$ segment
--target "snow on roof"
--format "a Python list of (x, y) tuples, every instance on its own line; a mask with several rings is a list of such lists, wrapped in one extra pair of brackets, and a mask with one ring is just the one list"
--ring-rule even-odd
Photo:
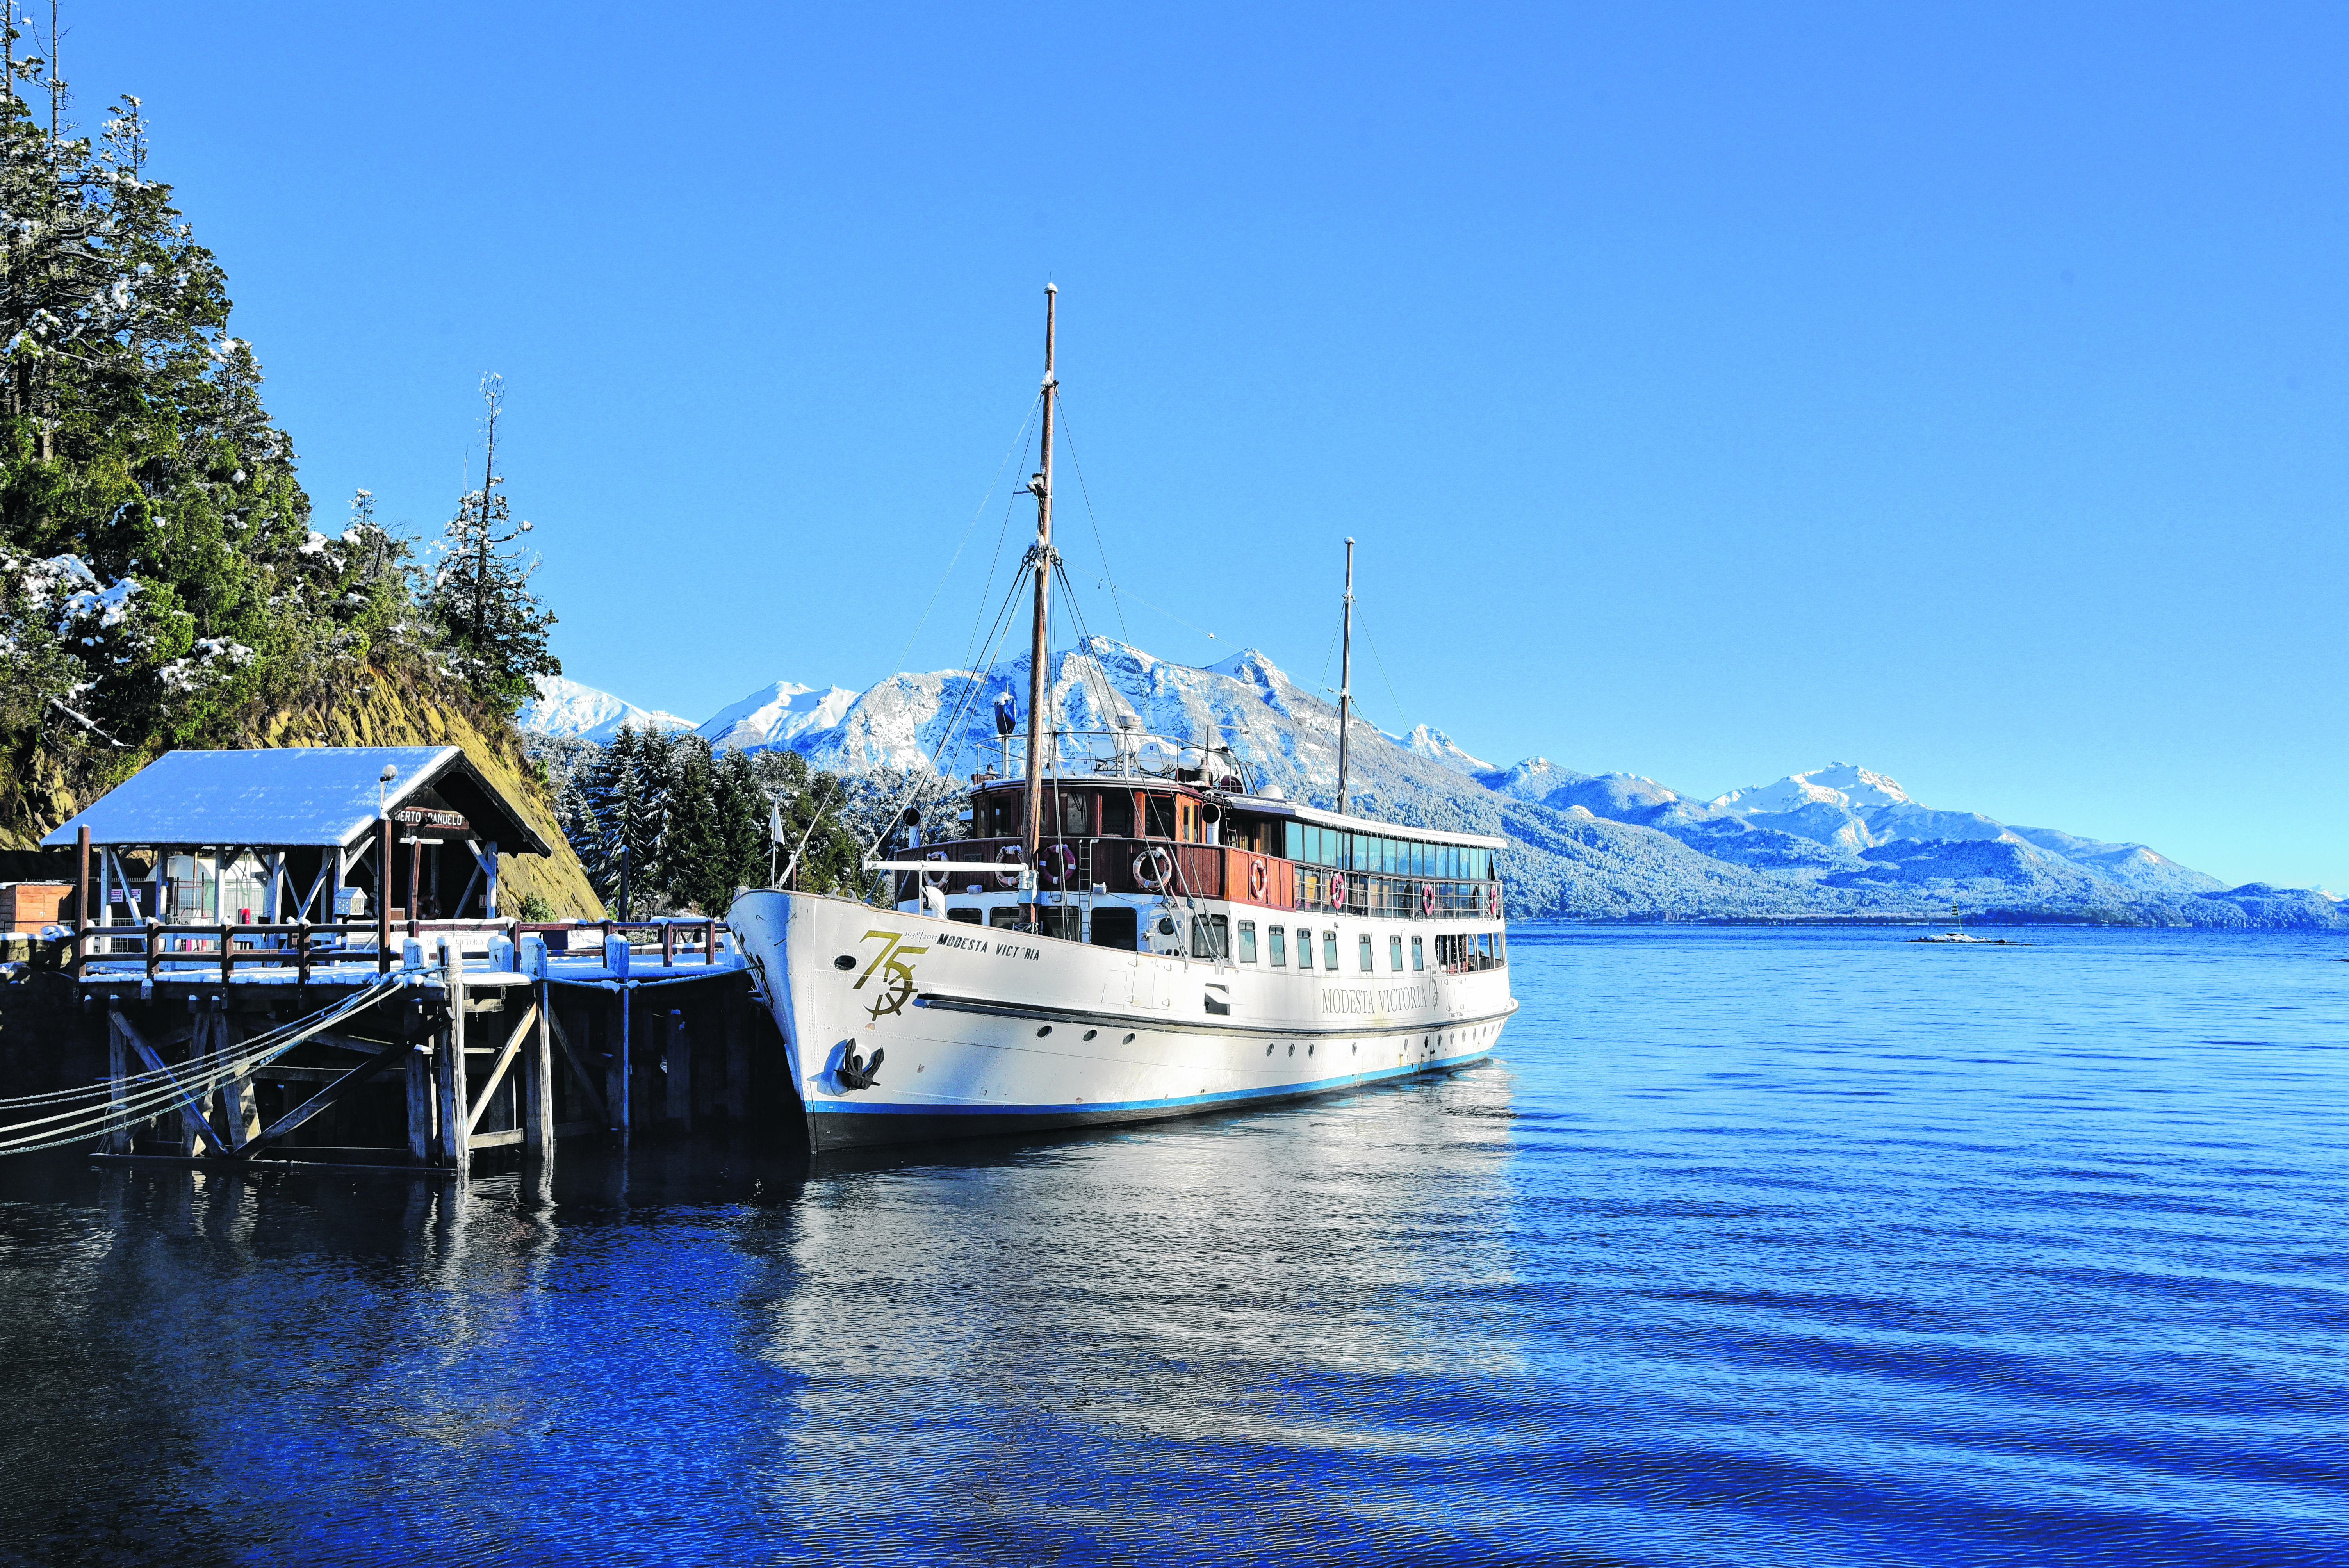
[[(44, 848), (72, 847), (79, 826), (89, 825), (94, 844), (119, 846), (348, 846), (364, 836), (378, 820), (378, 775), (388, 765), (396, 776), (382, 790), (385, 802), (393, 806), (435, 781), (454, 782), (453, 773), (517, 825), (522, 819), (477, 773), (457, 747), (296, 748), (168, 752), (44, 838)], [(547, 852), (535, 833), (522, 825), (523, 841), (503, 846), (511, 852)], [(497, 824), (475, 821), (482, 836), (500, 836)]]

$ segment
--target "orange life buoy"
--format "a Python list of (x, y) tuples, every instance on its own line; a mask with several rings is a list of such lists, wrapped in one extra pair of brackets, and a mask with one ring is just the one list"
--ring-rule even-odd
[(1268, 883), (1268, 863), (1261, 858), (1252, 859), (1249, 873), (1249, 885), (1251, 897), (1261, 902), (1265, 895)]
[(999, 859), (1004, 862), (994, 873), (997, 885), (1003, 890), (1010, 890), (1019, 887), (1023, 864), (1022, 851), (1018, 846), (1005, 845), (999, 851)]
[(1133, 873), (1137, 885), (1147, 891), (1162, 891), (1173, 873), (1173, 858), (1163, 846), (1154, 846), (1137, 854), (1133, 863)]
[(1423, 916), (1432, 916), (1435, 910), (1436, 902), (1433, 883), (1422, 882), (1420, 890), (1420, 897), (1421, 910)]
[(1065, 843), (1054, 843), (1044, 848), (1040, 853), (1038, 867), (1040, 877), (1044, 886), (1059, 890), (1076, 872), (1076, 857)]

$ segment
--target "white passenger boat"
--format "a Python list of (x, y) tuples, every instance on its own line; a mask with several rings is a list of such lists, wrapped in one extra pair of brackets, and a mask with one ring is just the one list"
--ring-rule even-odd
[[(742, 892), (727, 916), (780, 1027), (815, 1150), (1156, 1119), (1321, 1094), (1463, 1067), (1487, 1057), (1512, 1012), (1496, 839), (1408, 828), (1292, 802), (1253, 786), (1244, 763), (1216, 738), (1154, 738), (1129, 728), (1083, 735), (1048, 726), (1045, 632), (1051, 552), (1052, 303), (1049, 297), (1037, 542), (1027, 568), (1035, 581), (1026, 736), (1005, 736), (1002, 770), (975, 774), (959, 836), (924, 841), (919, 823), (907, 822), (888, 859), (868, 862), (895, 879), (895, 909), (781, 887)], [(1344, 802), (1350, 680), (1341, 678), (1338, 801)]]

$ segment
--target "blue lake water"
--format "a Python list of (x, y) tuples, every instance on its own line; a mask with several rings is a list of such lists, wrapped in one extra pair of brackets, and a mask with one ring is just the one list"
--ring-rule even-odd
[(229, 1179), (47, 1160), (0, 1163), (0, 1559), (59, 1563), (1538, 1562), (1573, 1564), (2349, 1563), (2349, 941), (2316, 936), (2027, 930), (2028, 948), (1915, 946), (1896, 931), (1520, 929), (1510, 944), (1522, 1012), (1492, 1064), (1453, 1078), (1278, 1110), (883, 1161), (812, 1176), (773, 1154), (639, 1148), (626, 1161), (565, 1149), (552, 1177), (492, 1177), (460, 1191), (388, 1177)]

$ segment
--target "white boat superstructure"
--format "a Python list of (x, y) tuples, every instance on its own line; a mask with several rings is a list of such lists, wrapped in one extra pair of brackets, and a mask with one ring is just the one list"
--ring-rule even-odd
[[(1036, 544), (1023, 571), (1034, 581), (1030, 699), (1021, 738), (1008, 698), (1000, 716), (1001, 768), (974, 774), (967, 807), (941, 838), (908, 812), (887, 857), (867, 864), (895, 879), (894, 908), (782, 887), (743, 892), (727, 916), (781, 1028), (815, 1150), (1154, 1119), (1334, 1091), (1470, 1064), (1487, 1056), (1512, 1012), (1496, 838), (1404, 827), (1294, 802), (1247, 783), (1246, 766), (1218, 738), (1176, 739), (1121, 728), (1082, 735), (1046, 724), (1045, 636), (1051, 552), (1052, 317), (1049, 302)], [(1337, 800), (1345, 802), (1353, 542), (1350, 539)]]

